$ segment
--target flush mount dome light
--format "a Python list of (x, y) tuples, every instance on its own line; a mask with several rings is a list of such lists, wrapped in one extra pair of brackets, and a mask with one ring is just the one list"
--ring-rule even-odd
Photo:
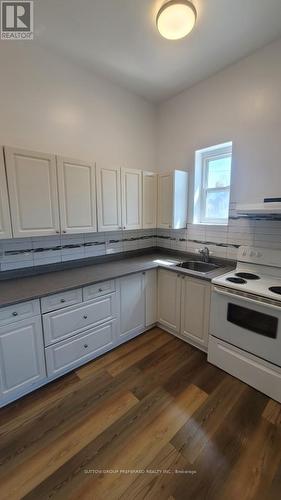
[(196, 21), (197, 12), (193, 4), (187, 0), (170, 0), (162, 6), (157, 15), (156, 22), (158, 30), (163, 37), (170, 40), (176, 40), (186, 37), (192, 30)]

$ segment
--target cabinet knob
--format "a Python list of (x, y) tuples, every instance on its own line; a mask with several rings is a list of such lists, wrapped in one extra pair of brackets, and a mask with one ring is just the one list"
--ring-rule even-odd
[(56, 229), (56, 234), (57, 234), (61, 233), (57, 230)]
[(88, 348), (88, 344), (84, 344), (84, 348)]
[(13, 316), (17, 316), (18, 314), (16, 311), (12, 313)]
[(145, 272), (141, 273), (144, 275), (147, 273)]
[(86, 315), (84, 315), (83, 318), (86, 319), (89, 317)]
[(63, 230), (64, 235), (67, 231), (65, 230)]
[(101, 292), (103, 291), (102, 288), (99, 288), (98, 291)]
[(62, 298), (60, 301), (61, 303), (65, 303), (65, 299)]

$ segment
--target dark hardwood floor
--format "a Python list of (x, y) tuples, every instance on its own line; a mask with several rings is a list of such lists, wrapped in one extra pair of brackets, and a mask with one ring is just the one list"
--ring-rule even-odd
[(281, 499), (281, 406), (270, 399), (208, 363), (204, 354), (161, 330), (156, 328), (83, 367), (14, 403), (0, 411), (1, 446), (0, 500), (22, 498), (40, 500), (48, 498), (106, 500), (166, 499), (275, 500)]

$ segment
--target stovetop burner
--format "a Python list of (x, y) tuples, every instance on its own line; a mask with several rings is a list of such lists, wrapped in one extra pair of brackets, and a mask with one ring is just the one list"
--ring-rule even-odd
[(242, 272), (237, 272), (239, 273), (235, 273), (235, 276), (248, 280), (258, 280), (261, 278), (257, 275), (252, 273)]
[(272, 286), (274, 287), (270, 287), (269, 290), (274, 293), (281, 295), (281, 287), (279, 286)]
[(246, 280), (238, 277), (230, 277), (225, 279), (227, 280), (227, 281), (238, 284), (245, 284), (246, 282)]

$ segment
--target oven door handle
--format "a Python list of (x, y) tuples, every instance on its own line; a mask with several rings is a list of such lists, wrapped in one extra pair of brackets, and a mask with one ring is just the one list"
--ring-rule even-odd
[(214, 291), (219, 294), (228, 298), (236, 299), (234, 298), (240, 299), (250, 304), (255, 305), (264, 306), (272, 310), (277, 311), (280, 313), (281, 307), (281, 303), (279, 307), (279, 305), (274, 305), (267, 302), (263, 301), (254, 300), (254, 299), (236, 294), (229, 293), (225, 291), (222, 291), (222, 289), (215, 286), (214, 287)]

